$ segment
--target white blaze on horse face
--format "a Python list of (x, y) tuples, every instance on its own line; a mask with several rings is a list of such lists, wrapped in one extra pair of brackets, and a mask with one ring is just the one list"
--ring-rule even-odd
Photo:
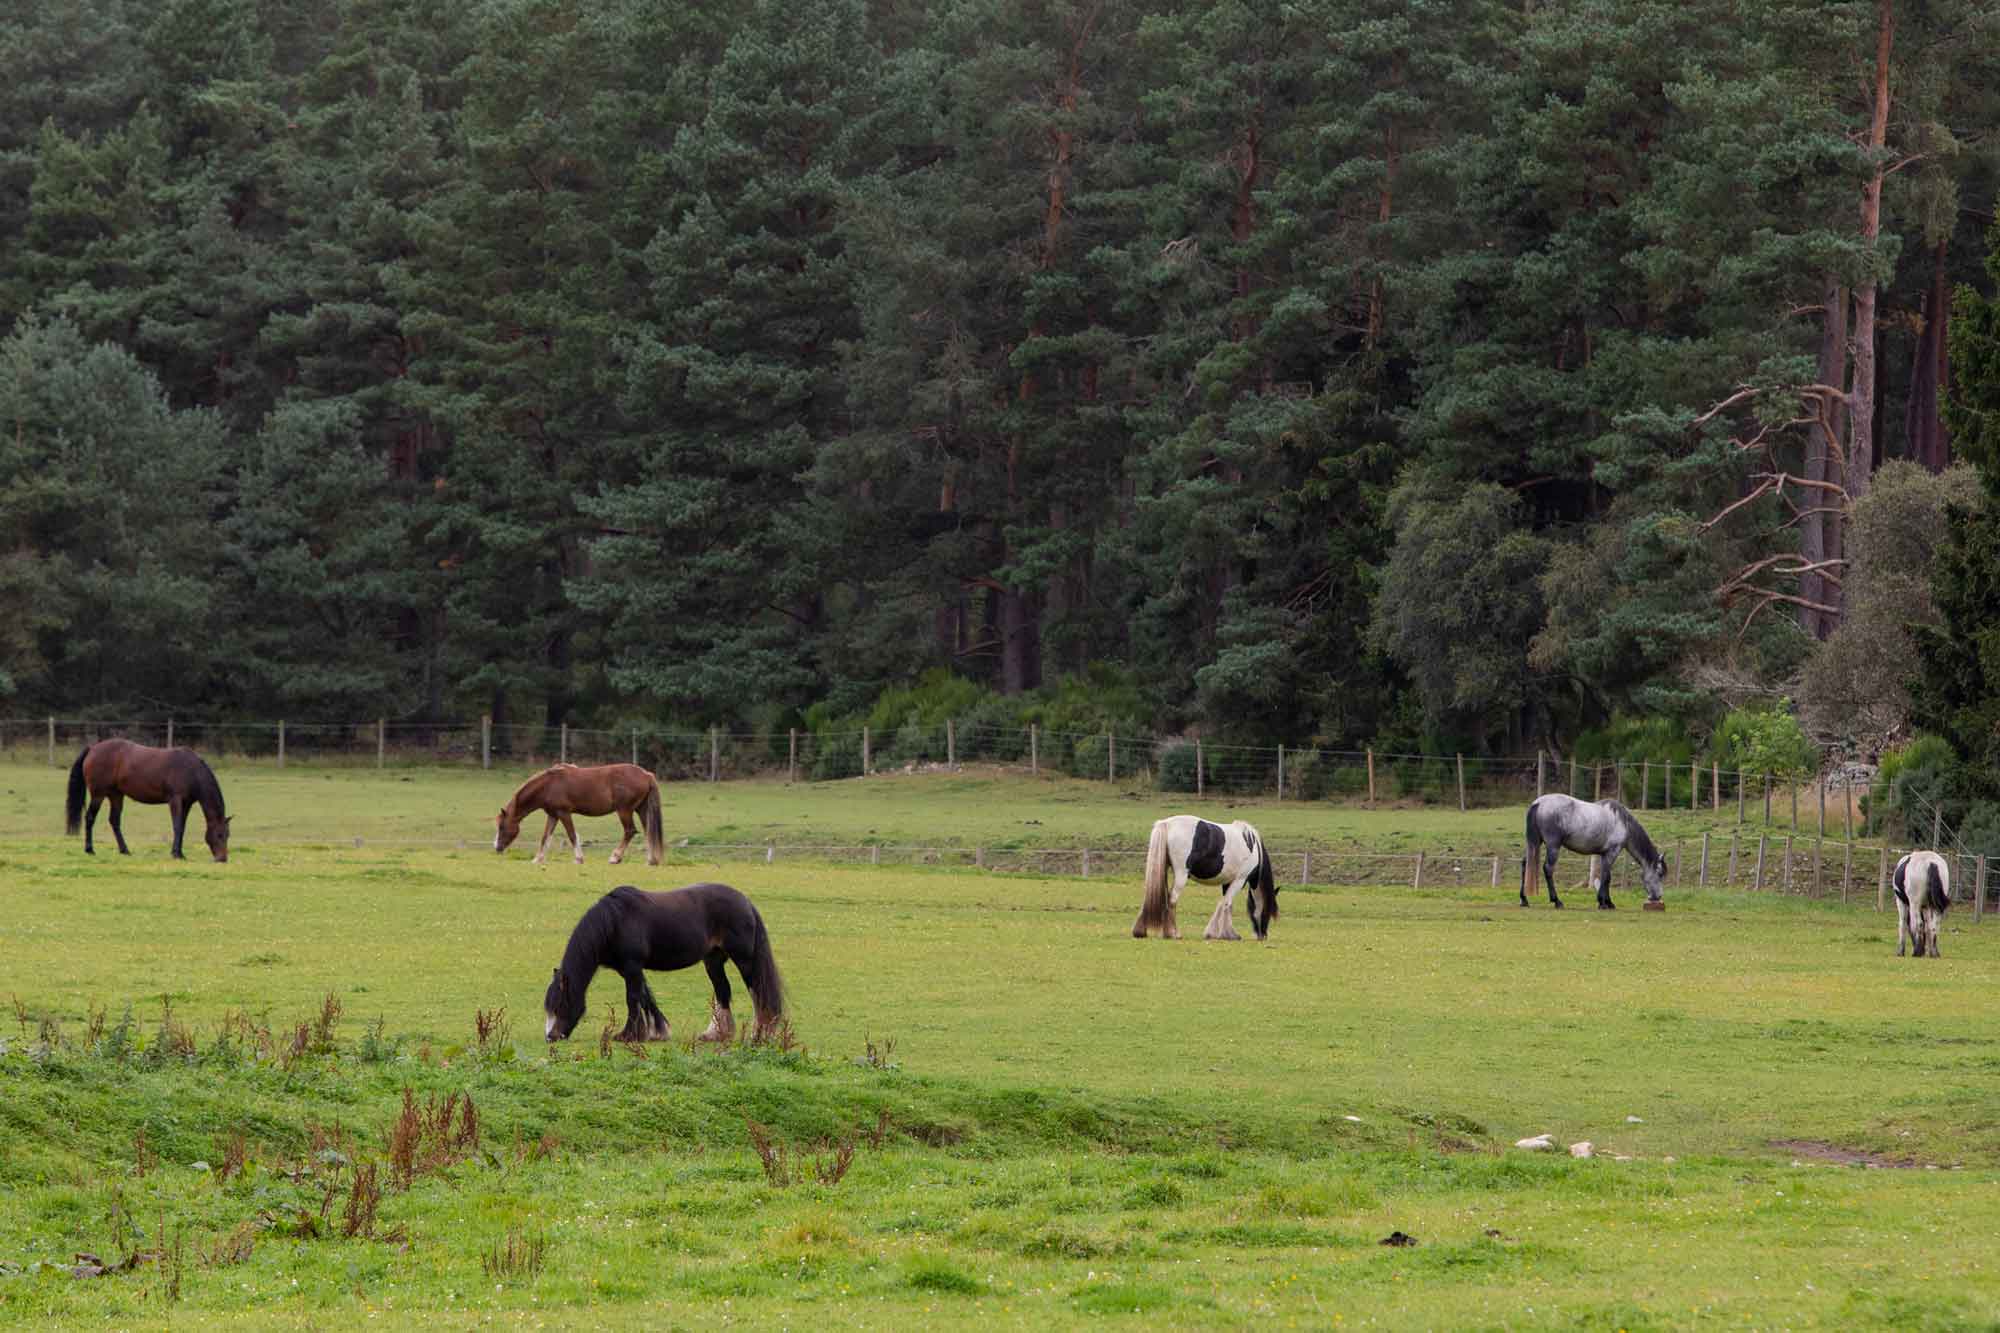
[(552, 1041), (556, 1039), (557, 1034), (556, 1030), (558, 1022), (556, 1016), (545, 1011), (545, 1040)]

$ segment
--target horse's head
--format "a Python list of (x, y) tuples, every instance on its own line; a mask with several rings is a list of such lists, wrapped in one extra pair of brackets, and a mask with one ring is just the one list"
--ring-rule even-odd
[(215, 862), (228, 862), (228, 844), (230, 828), (230, 816), (217, 820), (208, 821), (205, 830), (205, 840)]
[(559, 966), (554, 971), (551, 982), (545, 994), (545, 1040), (551, 1043), (568, 1038), (584, 1014), (584, 989), (573, 985)]
[(518, 836), (521, 822), (511, 802), (501, 808), (495, 817), (496, 831), (493, 850), (501, 854)]
[(1646, 890), (1649, 901), (1661, 901), (1664, 881), (1668, 866), (1667, 858), (1663, 854), (1656, 851), (1649, 857), (1636, 858), (1640, 866), (1642, 881)]

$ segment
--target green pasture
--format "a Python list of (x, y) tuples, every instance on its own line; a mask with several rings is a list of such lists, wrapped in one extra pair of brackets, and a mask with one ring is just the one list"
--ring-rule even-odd
[[(162, 810), (128, 806), (129, 859), (60, 836), (60, 773), (16, 763), (0, 778), (0, 1322), (289, 1324), (453, 1320), (629, 1326), (1059, 1325), (1394, 1327), (1991, 1326), (2000, 1316), (2000, 1282), (1984, 1252), (2000, 1221), (1994, 1018), (2000, 927), (1954, 911), (1939, 960), (1895, 959), (1893, 915), (1769, 895), (1680, 892), (1665, 913), (1519, 910), (1512, 891), (1287, 888), (1271, 945), (1201, 943), (1206, 893), (1183, 902), (1184, 942), (1132, 941), (1136, 881), (715, 857), (713, 843), (1137, 843), (1161, 802), (1090, 784), (940, 775), (789, 788), (754, 784), (669, 788), (670, 865), (605, 867), (610, 821), (593, 821), (586, 866), (490, 852), (490, 819), (513, 776), (444, 771), (223, 770), (236, 828), (230, 864), (167, 859)], [(601, 977), (577, 1039), (550, 1050), (540, 1040), (540, 991), (577, 915), (612, 883), (668, 887), (706, 877), (735, 883), (759, 903), (792, 996), (792, 1049), (683, 1045), (707, 1020), (699, 970), (653, 978), (677, 1040), (636, 1051), (596, 1038), (622, 989)], [(1241, 809), (1272, 841), (1502, 848), (1519, 812), (1366, 811), (1271, 804)], [(466, 1094), (478, 1106), (480, 1139), (391, 1184), (390, 1133), (407, 1088), (418, 1107)], [(353, 1238), (339, 1226), (360, 1169), (381, 1166), (379, 1214)], [(752, 1147), (755, 1124), (805, 1179), (778, 1181)], [(134, 1267), (73, 1277), (77, 1252)], [(1555, 1154), (1512, 1147), (1546, 1131)]]

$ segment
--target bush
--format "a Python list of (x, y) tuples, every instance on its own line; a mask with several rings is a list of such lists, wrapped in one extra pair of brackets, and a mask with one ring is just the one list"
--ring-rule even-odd
[[(1164, 792), (1194, 793), (1199, 789), (1197, 756), (1199, 752), (1195, 743), (1176, 739), (1165, 744), (1157, 751), (1157, 788)], [(1201, 757), (1205, 763), (1207, 756)]]
[[(1679, 808), (1688, 805), (1696, 747), (1680, 721), (1659, 717), (1638, 718), (1616, 717), (1605, 727), (1580, 734), (1575, 746), (1576, 759), (1583, 765), (1627, 763), (1625, 778), (1628, 804), (1635, 806), (1663, 804)], [(1643, 782), (1649, 788), (1642, 796), (1637, 787)]]
[(1946, 819), (1952, 819), (1950, 781), (1956, 758), (1948, 743), (1937, 736), (1918, 736), (1906, 745), (1883, 751), (1874, 783), (1862, 804), (1868, 830), (1879, 835), (1898, 834), (1907, 838), (1928, 837), (1932, 806), (1945, 811)]
[(1729, 711), (1716, 731), (1711, 748), (1711, 756), (1725, 768), (1750, 773), (1796, 778), (1818, 771), (1820, 756), (1792, 713), (1789, 699), (1781, 699), (1775, 709), (1740, 709)]

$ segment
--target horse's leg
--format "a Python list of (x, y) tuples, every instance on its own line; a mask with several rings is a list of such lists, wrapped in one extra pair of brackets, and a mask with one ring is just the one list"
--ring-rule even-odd
[(585, 863), (582, 844), (575, 831), (571, 815), (566, 812), (560, 815), (560, 820), (572, 847), (574, 863), (580, 866)]
[(1615, 910), (1615, 905), (1610, 897), (1609, 888), (1614, 864), (1623, 846), (1608, 851), (1601, 856), (1596, 898), (1597, 907), (1601, 910)]
[(1929, 956), (1934, 958), (1941, 957), (1938, 945), (1941, 923), (1939, 914), (1927, 908), (1924, 913), (1924, 930), (1929, 949)]
[(1178, 903), (1188, 879), (1188, 869), (1184, 866), (1175, 868), (1173, 885), (1169, 893), (1166, 927), (1163, 933), (1163, 938), (1174, 939), (1180, 938), (1177, 920)]
[(621, 809), (616, 812), (623, 825), (623, 838), (609, 858), (609, 864), (620, 864), (637, 830), (631, 811)]
[[(713, 950), (703, 959), (715, 993), (711, 1005), (711, 1024), (697, 1037), (697, 1041), (727, 1043), (735, 1037), (735, 1025), (731, 1008), (731, 989), (724, 967), (724, 953), (720, 950)], [(743, 969), (740, 960), (737, 967)]]
[(1903, 900), (1902, 894), (1899, 889), (1896, 894), (1898, 918), (1898, 946), (1896, 952), (1897, 957), (1905, 957), (1906, 945), (1913, 937), (1911, 926), (1911, 909), (1907, 902)]
[(1558, 895), (1553, 871), (1557, 863), (1560, 847), (1559, 842), (1551, 842), (1546, 845), (1542, 867), (1547, 888), (1548, 898), (1552, 907), (1560, 909), (1563, 905)]
[[(172, 847), (171, 854), (174, 859), (185, 859), (183, 851), (183, 837), (188, 811), (187, 803), (183, 799), (176, 797), (170, 797), (167, 804), (172, 828)], [(118, 816), (114, 811), (113, 819), (114, 829), (118, 824)]]
[[(113, 833), (119, 852), (126, 855), (130, 854), (129, 847), (122, 833), (122, 815), (124, 800), (122, 793), (114, 792), (109, 796), (108, 822)], [(178, 847), (178, 836), (175, 843)]]
[(557, 826), (557, 817), (552, 813), (548, 813), (546, 817), (545, 829), (541, 837), (537, 852), (533, 859), (535, 864), (540, 865), (545, 864), (548, 851), (548, 844)]
[(624, 974), (627, 990), (628, 1020), (619, 1039), (629, 1041), (668, 1040), (669, 1024), (659, 1009), (646, 981), (643, 969), (636, 966)]
[(85, 842), (84, 851), (94, 855), (93, 828), (99, 809), (105, 798), (101, 795), (93, 794), (86, 812), (83, 823)]
[(1212, 940), (1240, 940), (1241, 936), (1233, 927), (1233, 901), (1236, 894), (1242, 887), (1245, 881), (1239, 878), (1225, 887), (1205, 929), (1204, 938)]

